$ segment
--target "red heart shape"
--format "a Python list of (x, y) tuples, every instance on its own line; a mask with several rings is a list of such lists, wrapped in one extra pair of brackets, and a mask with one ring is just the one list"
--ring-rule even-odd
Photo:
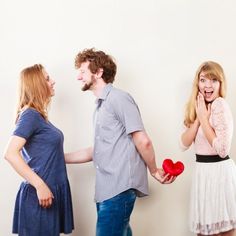
[(163, 162), (162, 166), (164, 171), (172, 176), (177, 176), (181, 174), (184, 170), (184, 165), (183, 163), (179, 161), (175, 163), (170, 159), (165, 159)]

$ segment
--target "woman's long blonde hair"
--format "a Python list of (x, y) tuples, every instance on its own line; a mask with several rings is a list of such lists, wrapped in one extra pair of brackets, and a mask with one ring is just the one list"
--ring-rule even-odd
[(51, 99), (51, 95), (49, 87), (47, 84), (46, 79), (43, 73), (44, 67), (40, 64), (36, 64), (34, 65), (26, 68), (21, 71), (20, 76), (19, 84), (18, 101), (16, 119), (17, 120), (20, 112), (25, 108), (28, 107), (32, 108), (38, 111), (43, 117), (43, 118), (47, 120), (47, 111), (48, 105)]
[(188, 102), (187, 101), (185, 112), (185, 117), (184, 122), (185, 126), (189, 127), (195, 121), (196, 117), (196, 108), (195, 110), (197, 96), (199, 91), (198, 83), (199, 81), (199, 77), (201, 72), (204, 72), (206, 76), (210, 79), (214, 79), (213, 78), (217, 79), (220, 83), (220, 87), (219, 96), (221, 97), (225, 97), (226, 93), (226, 82), (224, 73), (223, 69), (218, 63), (211, 61), (206, 61), (200, 65), (196, 73), (193, 83), (192, 92)]

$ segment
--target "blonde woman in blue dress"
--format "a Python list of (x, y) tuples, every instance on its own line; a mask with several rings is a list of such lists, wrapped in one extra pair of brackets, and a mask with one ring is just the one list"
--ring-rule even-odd
[(54, 96), (54, 87), (55, 83), (50, 77), (42, 65), (38, 64), (25, 68), (21, 73), (20, 80), (19, 95), (17, 111), (16, 124), (13, 134), (6, 148), (5, 157), (19, 175), (23, 177), (25, 180), (20, 187), (16, 198), (13, 225), (13, 233), (23, 236), (59, 236), (61, 233), (70, 234), (74, 228), (70, 188), (67, 176), (63, 147), (63, 133), (49, 121), (47, 109), (52, 96)]

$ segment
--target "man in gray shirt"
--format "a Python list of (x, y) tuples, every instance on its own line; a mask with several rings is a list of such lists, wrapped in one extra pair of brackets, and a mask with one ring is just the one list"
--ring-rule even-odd
[(96, 97), (96, 108), (94, 114), (94, 127), (95, 131), (94, 142), (94, 146), (89, 148), (66, 154), (65, 157), (67, 163), (81, 163), (93, 161), (96, 171), (95, 199), (97, 206), (97, 221), (96, 236), (131, 236), (132, 232), (129, 223), (130, 216), (132, 212), (136, 197), (140, 197), (148, 195), (147, 167), (151, 175), (161, 183), (169, 183), (173, 182), (175, 178), (164, 173), (163, 169), (157, 167), (155, 160), (155, 155), (152, 143), (144, 128), (138, 107), (134, 100), (128, 93), (116, 88), (112, 86), (116, 73), (116, 65), (112, 57), (101, 51), (97, 51), (92, 48), (78, 53), (75, 60), (75, 65), (79, 72), (78, 79), (82, 84), (82, 91), (91, 90)]

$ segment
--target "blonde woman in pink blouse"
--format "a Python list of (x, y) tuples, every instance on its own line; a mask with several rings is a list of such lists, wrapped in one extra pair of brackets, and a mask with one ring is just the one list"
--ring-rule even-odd
[(196, 167), (193, 174), (190, 209), (190, 230), (200, 236), (204, 235), (225, 236), (234, 236), (236, 225), (236, 167), (232, 159), (229, 158), (230, 149), (233, 131), (233, 121), (230, 109), (224, 98), (226, 91), (226, 85), (225, 76), (222, 67), (216, 62), (208, 61), (201, 64), (197, 71), (193, 84), (192, 94), (187, 104), (186, 109), (184, 123), (186, 128), (181, 137), (181, 142), (183, 149), (187, 149), (194, 142), (196, 157)]

